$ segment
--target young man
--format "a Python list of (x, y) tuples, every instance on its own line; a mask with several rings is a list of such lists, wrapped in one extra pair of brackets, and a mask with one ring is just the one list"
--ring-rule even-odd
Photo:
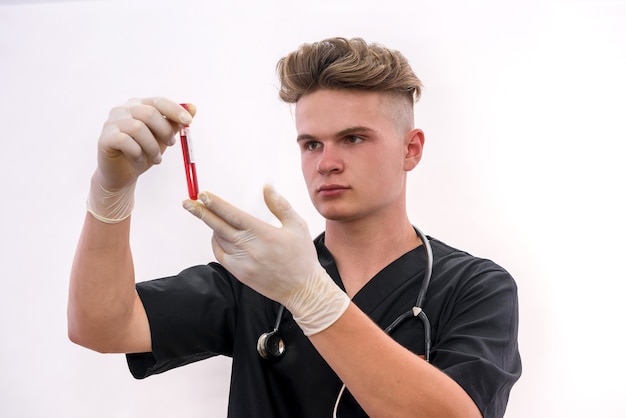
[[(132, 374), (139, 379), (219, 354), (233, 357), (229, 417), (481, 417), (502, 417), (510, 390), (522, 371), (517, 345), (517, 297), (515, 283), (508, 273), (493, 262), (475, 257), (417, 233), (406, 213), (406, 177), (420, 161), (425, 135), (413, 126), (413, 103), (419, 98), (421, 84), (401, 53), (358, 39), (335, 38), (301, 46), (278, 63), (282, 100), (295, 104), (296, 125), (304, 177), (314, 206), (326, 220), (326, 231), (312, 242), (305, 222), (293, 211), (285, 199), (268, 186), (264, 191), (265, 203), (283, 225), (279, 228), (264, 223), (205, 191), (197, 201), (186, 200), (182, 205), (213, 229), (213, 250), (218, 263), (189, 268), (176, 276), (135, 284), (129, 238), (133, 193), (137, 177), (160, 160), (181, 125), (189, 123), (192, 116), (176, 103), (163, 98), (134, 100), (112, 110), (99, 141), (98, 166), (92, 179), (88, 209), (72, 272), (68, 310), (70, 339), (97, 351), (126, 353)], [(388, 336), (383, 330), (400, 317), (406, 318)], [(434, 256), (431, 279), (429, 284), (428, 251)], [(414, 302), (426, 290), (422, 304)], [(430, 330), (432, 350), (426, 341)], [(265, 334), (277, 327), (276, 335)]]

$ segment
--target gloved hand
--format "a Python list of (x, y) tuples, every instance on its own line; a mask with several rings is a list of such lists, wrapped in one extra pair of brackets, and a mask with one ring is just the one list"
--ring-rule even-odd
[(87, 203), (87, 210), (98, 220), (108, 223), (117, 223), (129, 216), (134, 205), (134, 191), (137, 178), (155, 164), (160, 164), (164, 150), (175, 143), (175, 135), (181, 125), (189, 124), (195, 113), (195, 106), (189, 105), (189, 112), (180, 105), (165, 98), (130, 99), (123, 105), (112, 109), (104, 125), (98, 143), (98, 166), (91, 180), (91, 185)]
[(205, 222), (214, 232), (212, 240), (213, 251), (217, 260), (240, 281), (263, 295), (284, 305), (292, 314), (306, 336), (320, 332), (335, 322), (345, 312), (351, 300), (334, 282), (320, 264), (306, 223), (291, 207), (287, 201), (267, 185), (264, 189), (264, 197), (266, 205), (282, 224), (280, 228), (267, 224), (240, 210), (214, 195), (204, 192), (199, 194), (200, 201), (185, 200), (183, 204), (187, 210)]

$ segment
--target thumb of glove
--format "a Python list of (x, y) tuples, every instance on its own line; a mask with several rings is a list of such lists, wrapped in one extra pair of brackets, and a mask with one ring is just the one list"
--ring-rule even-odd
[(265, 185), (263, 191), (265, 204), (272, 213), (281, 223), (285, 227), (292, 230), (298, 231), (310, 237), (309, 233), (307, 223), (294, 211), (289, 202), (270, 185)]

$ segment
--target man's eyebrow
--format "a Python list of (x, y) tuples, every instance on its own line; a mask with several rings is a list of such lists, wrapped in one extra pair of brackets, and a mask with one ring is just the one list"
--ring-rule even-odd
[(297, 142), (312, 140), (317, 140), (317, 139), (314, 135), (306, 134), (301, 134), (296, 137)]
[[(363, 126), (353, 126), (355, 127), (350, 127), (342, 130), (334, 134), (333, 136), (338, 138), (357, 133), (370, 133), (375, 131), (369, 127)], [(319, 140), (316, 136), (309, 134), (301, 134), (297, 136), (297, 142), (312, 140)]]
[(368, 127), (364, 126), (355, 126), (353, 127), (347, 128), (338, 132), (336, 135), (337, 137), (341, 137), (352, 134), (359, 133), (369, 133), (374, 132), (374, 130)]

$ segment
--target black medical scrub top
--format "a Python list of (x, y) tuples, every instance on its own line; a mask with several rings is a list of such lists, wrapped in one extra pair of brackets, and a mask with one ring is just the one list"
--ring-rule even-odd
[[(269, 361), (260, 357), (256, 348), (258, 337), (274, 328), (279, 305), (240, 283), (218, 263), (186, 269), (176, 276), (138, 283), (137, 290), (146, 309), (152, 334), (153, 353), (127, 354), (129, 367), (134, 377), (142, 378), (216, 355), (233, 357), (228, 417), (247, 417), (331, 417), (342, 383), (304, 335), (286, 309), (279, 330), (286, 344), (286, 352), (279, 360)], [(474, 257), (431, 238), (434, 259), (433, 274), (423, 307), (431, 322), (432, 342), (431, 362), (460, 384), (474, 400), (485, 417), (503, 416), (510, 389), (522, 372), (517, 343), (517, 295), (515, 282), (506, 271), (491, 261)], [(418, 247), (391, 263), (368, 282), (353, 298), (353, 302), (383, 329), (414, 306), (424, 275), (426, 260), (424, 249)], [(424, 353), (424, 333), (422, 321), (414, 318), (403, 323), (391, 336), (418, 356)], [(325, 246), (323, 233), (315, 241), (320, 262), (337, 284), (344, 289), (334, 259)], [(338, 417), (367, 417), (347, 390), (341, 398)]]

